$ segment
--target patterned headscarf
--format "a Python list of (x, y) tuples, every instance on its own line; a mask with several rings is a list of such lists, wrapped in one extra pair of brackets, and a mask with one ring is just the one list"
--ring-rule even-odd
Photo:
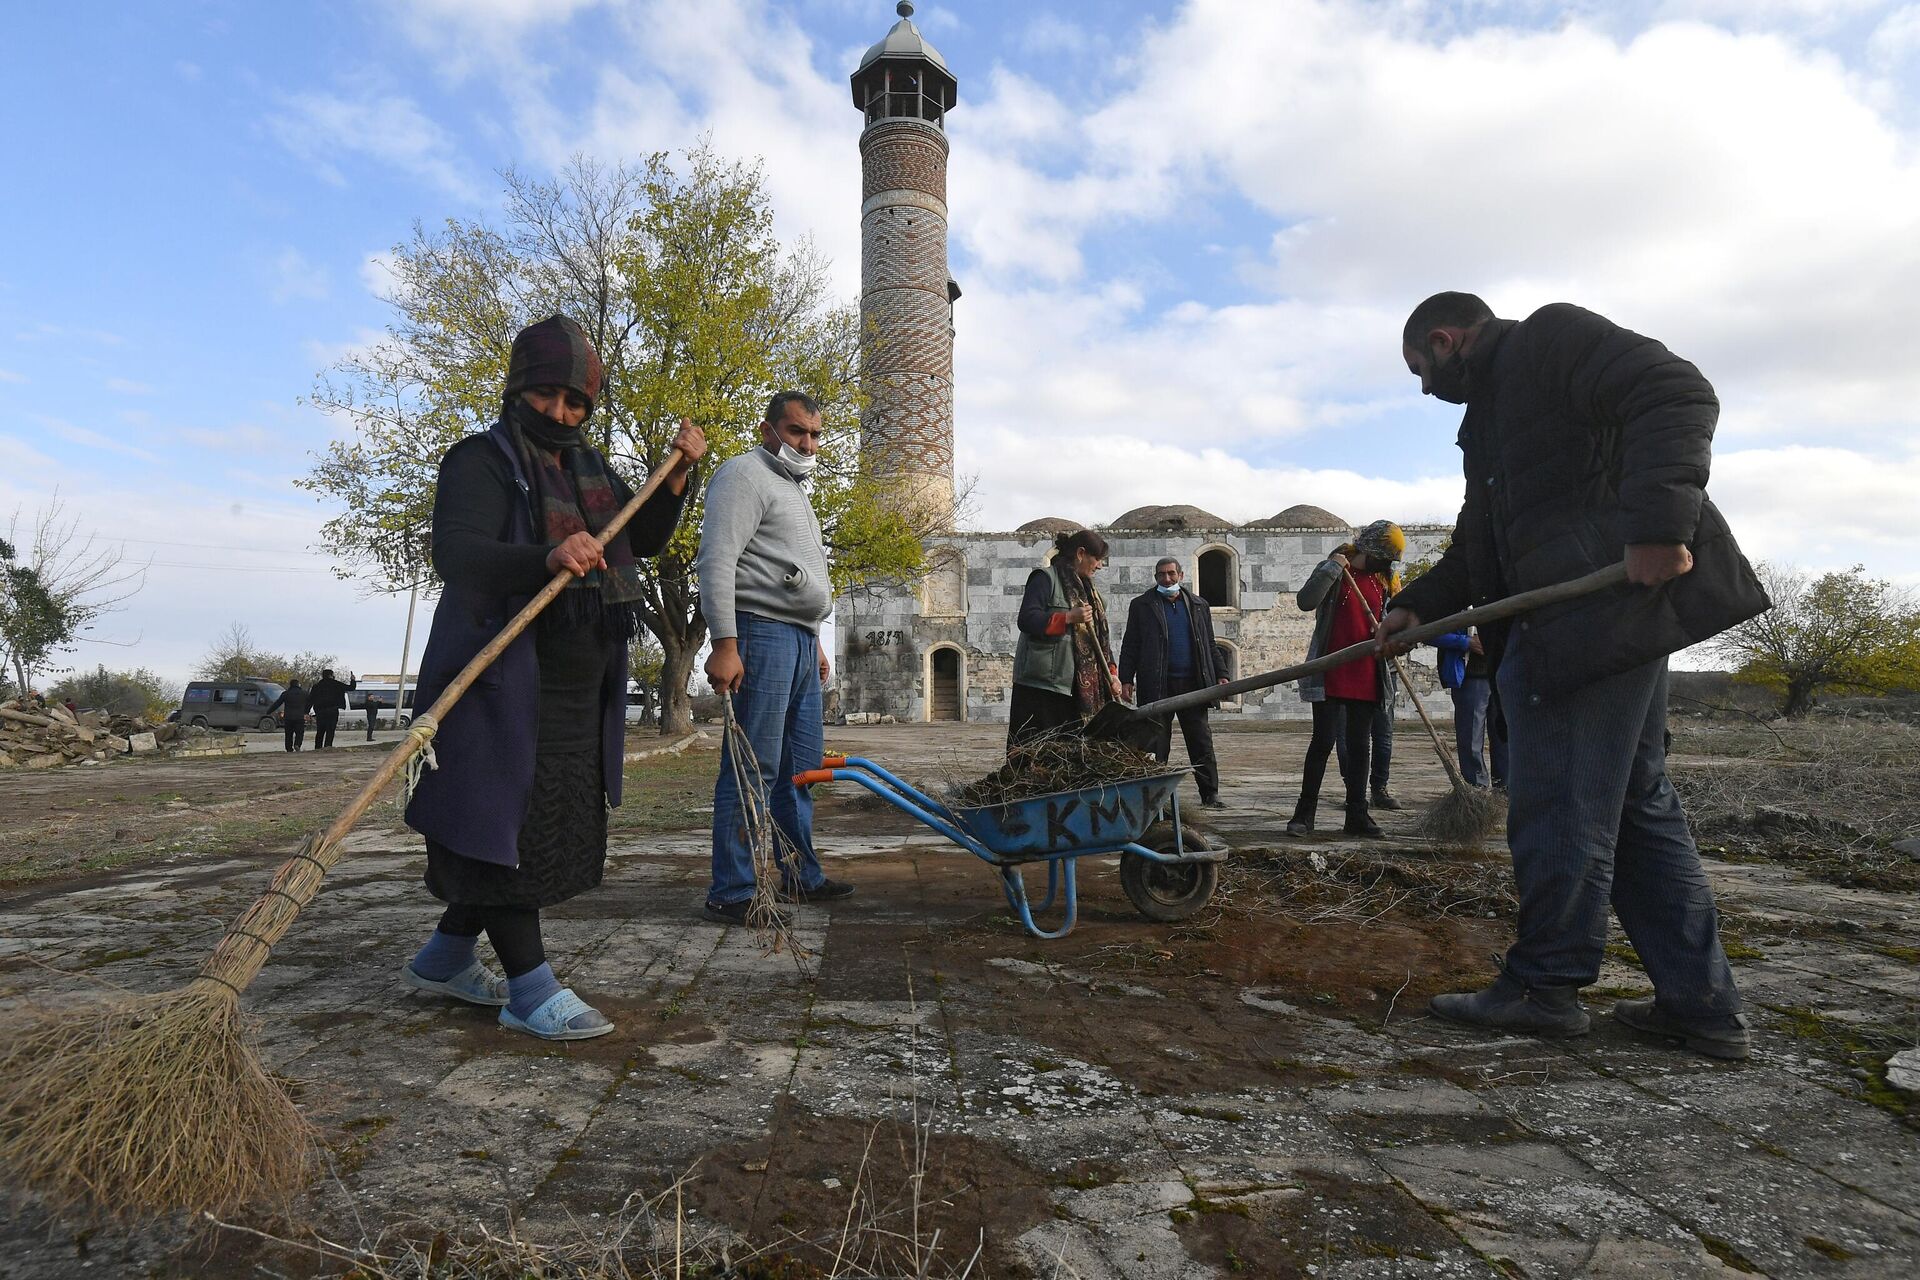
[[(557, 386), (574, 390), (592, 402), (601, 387), (603, 365), (580, 326), (564, 316), (555, 316), (522, 330), (514, 341), (500, 423), (514, 443), (533, 491), (537, 535), (554, 545), (579, 532), (599, 533), (622, 506), (606, 463), (578, 427), (568, 427), (536, 411), (517, 394), (530, 387)], [(605, 546), (606, 567), (574, 579), (541, 618), (559, 625), (600, 627), (620, 639), (630, 639), (637, 633), (633, 604), (645, 596), (637, 561), (626, 536), (617, 536)]]

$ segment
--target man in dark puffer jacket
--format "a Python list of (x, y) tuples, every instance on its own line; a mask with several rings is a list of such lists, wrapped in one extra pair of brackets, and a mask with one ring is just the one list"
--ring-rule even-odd
[(1452, 545), (1437, 565), (1401, 593), (1379, 628), (1384, 640), (1424, 619), (1576, 577), (1625, 558), (1629, 585), (1537, 611), (1511, 627), (1484, 629), (1509, 730), (1510, 843), (1520, 904), (1514, 942), (1495, 982), (1480, 992), (1435, 997), (1436, 1016), (1479, 1026), (1559, 1036), (1583, 1034), (1590, 1025), (1577, 991), (1598, 977), (1610, 901), (1656, 988), (1653, 998), (1616, 1003), (1617, 1020), (1716, 1057), (1745, 1058), (1750, 1043), (1738, 993), (1719, 938), (1715, 904), (1664, 759), (1668, 655), (1756, 615), (1770, 605), (1720, 514), (1704, 494), (1719, 401), (1700, 371), (1659, 344), (1574, 305), (1550, 304), (1521, 322), (1499, 319), (1474, 295), (1447, 292), (1416, 307), (1403, 333), (1403, 356), (1426, 394), (1467, 407), (1458, 434), (1468, 485)]

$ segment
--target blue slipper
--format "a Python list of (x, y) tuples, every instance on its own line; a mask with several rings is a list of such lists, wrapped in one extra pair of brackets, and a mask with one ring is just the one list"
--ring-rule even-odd
[(501, 1007), (498, 1020), (502, 1026), (548, 1040), (562, 1041), (587, 1039), (611, 1033), (615, 1028), (610, 1020), (587, 1004), (569, 989), (563, 989), (542, 1004), (525, 1020), (516, 1017), (508, 1007)]
[(447, 996), (473, 1004), (489, 1007), (505, 1007), (509, 998), (507, 979), (492, 973), (476, 958), (460, 973), (441, 981), (431, 980), (420, 975), (410, 963), (403, 968), (403, 977), (410, 987)]

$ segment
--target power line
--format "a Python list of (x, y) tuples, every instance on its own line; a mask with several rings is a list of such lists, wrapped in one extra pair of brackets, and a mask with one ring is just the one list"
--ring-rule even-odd
[(331, 569), (309, 566), (279, 566), (212, 564), (201, 564), (178, 562), (148, 561), (144, 567), (192, 569), (226, 572), (320, 573), (331, 573)]

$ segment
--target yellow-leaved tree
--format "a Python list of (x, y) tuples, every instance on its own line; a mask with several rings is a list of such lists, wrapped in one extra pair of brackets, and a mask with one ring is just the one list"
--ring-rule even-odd
[[(551, 183), (507, 172), (502, 225), (450, 220), (432, 232), (422, 226), (391, 255), (393, 317), (383, 341), (347, 357), (320, 379), (311, 401), (350, 422), (352, 432), (319, 456), (304, 485), (345, 508), (324, 526), (324, 540), (353, 573), (392, 589), (430, 580), (427, 541), (438, 463), (452, 444), (496, 420), (513, 335), (529, 322), (560, 311), (580, 323), (601, 353), (607, 381), (586, 427), (600, 449), (636, 489), (665, 458), (678, 420), (689, 416), (705, 431), (711, 451), (701, 473), (757, 444), (765, 403), (777, 389), (803, 390), (821, 403), (826, 434), (811, 496), (826, 535), (836, 588), (911, 576), (923, 567), (922, 530), (891, 506), (859, 469), (860, 332), (856, 309), (832, 295), (826, 265), (808, 243), (781, 245), (759, 166), (725, 160), (704, 143), (675, 160), (661, 152), (636, 165), (605, 167), (578, 157)], [(646, 594), (638, 612), (660, 652), (661, 731), (679, 733), (691, 725), (687, 683), (707, 635), (693, 572), (704, 503), (697, 484), (667, 552), (642, 564)]]

